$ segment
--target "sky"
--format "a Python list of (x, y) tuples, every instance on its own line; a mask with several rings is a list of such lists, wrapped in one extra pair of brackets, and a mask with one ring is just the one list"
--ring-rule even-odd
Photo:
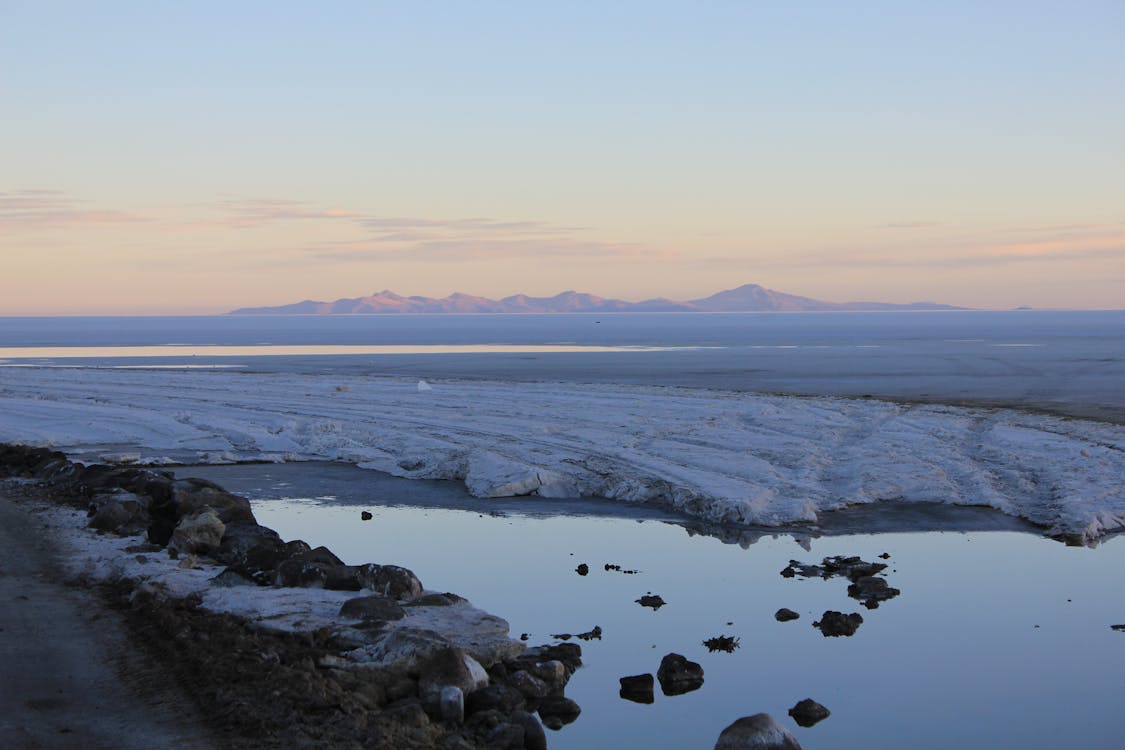
[(0, 315), (220, 313), (236, 307), (362, 296), (387, 288), (403, 294), (549, 295), (570, 289), (632, 300), (661, 296), (687, 300), (746, 283), (828, 300), (933, 301), (977, 307), (1125, 308), (1125, 3), (1087, 1), (809, 2), (234, 2), (0, 0)]

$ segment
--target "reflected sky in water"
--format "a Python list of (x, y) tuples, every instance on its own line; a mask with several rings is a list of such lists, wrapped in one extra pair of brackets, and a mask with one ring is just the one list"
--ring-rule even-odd
[[(584, 709), (578, 721), (549, 737), (552, 750), (607, 747), (711, 748), (720, 731), (737, 718), (764, 710), (787, 725), (806, 748), (1120, 747), (1119, 712), (1125, 698), (1125, 637), (1108, 626), (1125, 621), (1125, 538), (1111, 538), (1095, 549), (1070, 548), (1032, 534), (1000, 531), (852, 534), (805, 539), (809, 552), (793, 536), (765, 536), (745, 547), (661, 521), (661, 513), (591, 502), (477, 500), (456, 484), (399, 480), (346, 467), (303, 467), (212, 467), (178, 470), (181, 475), (205, 476), (252, 498), (259, 521), (288, 537), (328, 546), (346, 561), (396, 563), (413, 569), (428, 588), (456, 592), (510, 621), (513, 634), (530, 633), (530, 643), (551, 642), (551, 634), (603, 628), (603, 640), (583, 643), (585, 665), (566, 690)], [(872, 612), (846, 596), (847, 580), (785, 579), (778, 574), (791, 558), (813, 563), (828, 555), (860, 555), (868, 559), (889, 552), (888, 581), (903, 593)], [(706, 684), (696, 692), (639, 705), (618, 698), (618, 677), (656, 671), (662, 657), (672, 650), (704, 665)], [(810, 625), (827, 609), (862, 613), (865, 622), (852, 638), (826, 638)], [(833, 715), (813, 728), (799, 728), (785, 712), (808, 696), (830, 708)], [(716, 635), (737, 635), (742, 646), (732, 654), (707, 652), (701, 641)], [(647, 592), (659, 593), (669, 604), (656, 612), (633, 601)], [(778, 624), (772, 614), (782, 606), (801, 613), (798, 621)], [(606, 562), (640, 570), (636, 576), (603, 570)], [(591, 567), (585, 578), (573, 571), (583, 561)], [(360, 521), (360, 510), (372, 511), (372, 521)]]

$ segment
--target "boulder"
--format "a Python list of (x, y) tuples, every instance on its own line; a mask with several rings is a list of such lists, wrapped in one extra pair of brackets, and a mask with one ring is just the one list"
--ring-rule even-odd
[(150, 521), (147, 510), (150, 502), (148, 498), (129, 492), (120, 492), (110, 495), (98, 496), (92, 507), (92, 513), (88, 525), (99, 531), (133, 534), (138, 533), (146, 529)]
[(450, 685), (442, 688), (439, 697), (439, 713), (442, 721), (454, 725), (463, 724), (465, 713), (464, 693), (459, 687)]
[(310, 547), (300, 539), (284, 543), (276, 531), (254, 523), (235, 522), (226, 525), (220, 548), (215, 554), (215, 558), (261, 584), (273, 583), (276, 570), (282, 562), (309, 551)]
[(581, 712), (580, 706), (573, 700), (560, 695), (551, 695), (543, 698), (539, 701), (538, 712), (545, 726), (552, 729), (558, 729), (576, 720)]
[(620, 690), (619, 695), (623, 699), (642, 704), (654, 704), (654, 676), (650, 673), (620, 678)]
[(787, 608), (780, 608), (775, 614), (775, 619), (780, 622), (785, 622), (799, 619), (800, 615), (796, 612)]
[(800, 745), (790, 732), (775, 721), (769, 714), (761, 713), (752, 716), (740, 718), (723, 730), (714, 746), (714, 750), (801, 750)]
[(180, 553), (197, 554), (208, 554), (218, 550), (226, 526), (215, 511), (209, 508), (205, 508), (192, 515), (183, 517), (173, 532), (167, 547)]
[(242, 522), (247, 523), (256, 523), (249, 501), (243, 497), (231, 494), (215, 483), (196, 478), (188, 478), (172, 482), (172, 501), (176, 508), (177, 515), (181, 517), (194, 514), (204, 507), (210, 507), (224, 523)]
[(478, 662), (458, 647), (446, 647), (437, 650), (422, 661), (420, 665), (418, 685), (420, 693), (424, 696), (439, 693), (445, 686), (456, 686), (466, 695), (488, 684), (488, 675)]
[(404, 567), (393, 565), (380, 565), (368, 563), (360, 566), (352, 566), (352, 575), (360, 587), (397, 600), (419, 597), (423, 592), (423, 585), (412, 571)]
[(811, 699), (804, 699), (798, 703), (787, 712), (800, 727), (811, 727), (829, 716), (830, 712), (827, 708)]
[(542, 724), (535, 716), (525, 711), (513, 711), (510, 717), (511, 723), (522, 727), (524, 731), (523, 750), (547, 750), (547, 739)]
[(494, 683), (474, 691), (466, 697), (466, 703), (467, 711), (471, 714), (486, 711), (496, 710), (506, 715), (525, 705), (525, 699), (522, 693), (514, 687), (501, 683)]
[(819, 629), (824, 637), (837, 637), (842, 636), (849, 637), (853, 635), (863, 621), (862, 615), (856, 613), (844, 614), (840, 612), (828, 610), (824, 612), (820, 620), (812, 624)]
[(550, 661), (557, 661), (563, 664), (567, 672), (567, 679), (582, 665), (581, 654), (581, 647), (577, 644), (563, 643), (559, 644), (540, 646), (526, 650), (523, 654), (507, 662), (510, 669), (514, 671), (524, 669), (535, 674), (537, 664)]
[(688, 660), (680, 654), (670, 653), (663, 658), (657, 673), (657, 678), (665, 695), (670, 696), (680, 695), (700, 688), (704, 682), (703, 667), (699, 664)]
[(340, 617), (369, 621), (393, 621), (402, 619), (405, 615), (405, 610), (396, 602), (390, 598), (377, 595), (352, 598), (345, 602), (339, 611)]
[(527, 698), (532, 699), (542, 698), (549, 693), (549, 687), (544, 681), (524, 670), (519, 670), (509, 676), (508, 683)]

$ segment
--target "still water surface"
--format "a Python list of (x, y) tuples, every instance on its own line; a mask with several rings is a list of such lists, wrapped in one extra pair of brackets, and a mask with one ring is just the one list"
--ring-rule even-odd
[[(178, 473), (207, 477), (252, 498), (258, 519), (288, 537), (328, 546), (349, 563), (391, 562), (412, 568), (429, 588), (452, 591), (509, 620), (514, 634), (529, 633), (531, 643), (552, 642), (552, 634), (603, 628), (603, 639), (582, 644), (585, 664), (566, 690), (584, 709), (577, 722), (549, 736), (552, 750), (628, 747), (710, 748), (723, 727), (739, 717), (765, 710), (790, 727), (807, 750), (818, 748), (1120, 748), (1119, 711), (1125, 700), (1125, 635), (1109, 628), (1125, 620), (1125, 537), (1110, 538), (1094, 549), (1070, 548), (1028, 532), (977, 530), (820, 536), (743, 536), (741, 546), (677, 525), (661, 512), (597, 502), (473, 499), (456, 483), (408, 481), (332, 463), (276, 466), (191, 467)], [(889, 552), (888, 581), (904, 593), (871, 612), (846, 596), (846, 580), (785, 579), (778, 574), (791, 558), (814, 563), (829, 555), (859, 555), (869, 560)], [(654, 705), (633, 704), (618, 697), (618, 677), (656, 671), (662, 656), (675, 651), (703, 664), (706, 682), (699, 691), (671, 698), (658, 693)], [(865, 622), (852, 638), (825, 638), (810, 625), (826, 609), (862, 613)], [(790, 707), (808, 696), (828, 707), (833, 715), (813, 728), (798, 728), (785, 714)], [(707, 652), (701, 641), (716, 635), (737, 635), (742, 645), (732, 654)], [(966, 513), (965, 529), (1008, 528), (1011, 522), (1001, 517), (994, 523)], [(634, 600), (651, 591), (669, 603), (657, 611), (641, 607)], [(781, 606), (798, 611), (802, 619), (778, 624), (772, 615)], [(606, 562), (641, 571), (634, 576), (604, 570)], [(573, 571), (583, 561), (591, 567), (585, 578)], [(374, 512), (371, 522), (359, 521), (360, 510)]]

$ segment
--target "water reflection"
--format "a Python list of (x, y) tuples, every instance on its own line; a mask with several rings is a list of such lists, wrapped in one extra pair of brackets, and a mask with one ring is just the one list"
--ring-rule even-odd
[[(456, 592), (509, 620), (514, 634), (528, 633), (531, 644), (550, 641), (552, 634), (595, 632), (601, 636), (582, 643), (586, 665), (572, 679), (566, 693), (583, 707), (580, 719), (549, 737), (553, 750), (632, 746), (659, 748), (711, 747), (722, 728), (739, 717), (765, 710), (792, 730), (805, 747), (892, 748), (1118, 746), (1117, 714), (1125, 694), (1125, 636), (1109, 627), (1125, 620), (1125, 605), (1120, 596), (1125, 544), (1113, 537), (1097, 549), (1071, 548), (1032, 534), (993, 527), (1010, 521), (969, 508), (961, 520), (970, 527), (953, 530), (955, 511), (927, 533), (906, 533), (911, 518), (884, 514), (883, 526), (861, 513), (796, 535), (726, 530), (672, 522), (657, 510), (534, 500), (538, 513), (517, 510), (514, 502), (471, 499), (459, 485), (398, 480), (340, 466), (211, 467), (197, 472), (254, 498), (257, 517), (283, 535), (329, 546), (347, 562), (392, 562), (412, 568), (429, 587)], [(848, 580), (780, 576), (792, 558), (809, 560), (808, 549), (818, 557), (857, 555), (870, 562), (885, 553), (886, 575), (902, 593), (873, 611), (848, 596)], [(701, 665), (705, 683), (679, 695), (655, 694), (651, 703), (623, 698), (621, 677), (654, 674), (670, 652)], [(825, 638), (812, 626), (826, 611), (861, 612), (864, 624), (849, 638)], [(809, 697), (832, 714), (812, 727), (800, 728), (787, 712)], [(738, 638), (738, 649), (710, 651), (704, 643), (718, 635)], [(659, 595), (665, 604), (655, 610), (636, 603), (643, 595)], [(782, 623), (774, 615), (783, 606), (800, 616)], [(882, 533), (855, 533), (869, 522)]]

